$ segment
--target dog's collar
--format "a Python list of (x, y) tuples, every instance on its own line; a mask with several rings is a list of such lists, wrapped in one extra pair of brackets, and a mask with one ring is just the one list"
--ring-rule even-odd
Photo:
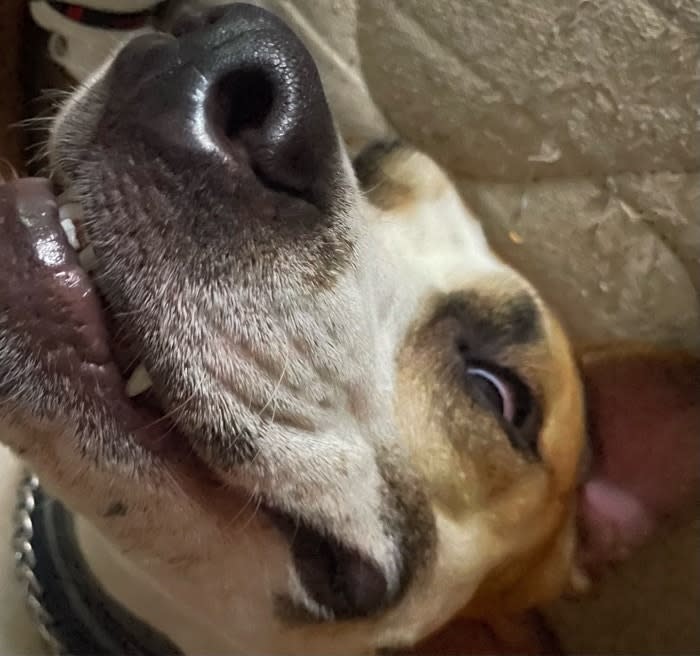
[(41, 635), (54, 655), (87, 656), (103, 655), (158, 656), (182, 654), (168, 639), (146, 625), (106, 594), (88, 568), (77, 545), (71, 514), (61, 503), (43, 491), (36, 476), (27, 474), (18, 489), (18, 500), (16, 508), (14, 541), (17, 572), (20, 580), (26, 587), (26, 598)]
[[(47, 4), (53, 9), (67, 18), (79, 23), (93, 27), (114, 30), (133, 30), (145, 26), (151, 19), (154, 13), (153, 9), (125, 12), (116, 10), (112, 11), (99, 10), (70, 2), (64, 2), (52, 0), (46, 0)], [(120, 6), (115, 2), (115, 7)]]

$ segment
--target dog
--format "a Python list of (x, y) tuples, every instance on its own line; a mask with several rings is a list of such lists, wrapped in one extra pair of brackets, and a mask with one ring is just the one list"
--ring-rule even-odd
[[(399, 143), (372, 145), (351, 164), (337, 133), (314, 62), (299, 40), (277, 17), (242, 3), (189, 16), (168, 34), (149, 34), (133, 40), (71, 96), (56, 117), (49, 146), (54, 174), (65, 191), (58, 202), (41, 179), (4, 185), (0, 202), (5, 238), (0, 244), (0, 433), (3, 506), (15, 505), (14, 488), (21, 490), (14, 537), (21, 582), (0, 578), (2, 608), (14, 608), (28, 595), (40, 630), (54, 650), (144, 653), (406, 653), (456, 618), (497, 623), (585, 585), (593, 564), (612, 560), (651, 531), (656, 517), (678, 501), (623, 484), (614, 460), (634, 401), (620, 392), (641, 385), (647, 400), (635, 421), (653, 406), (662, 418), (676, 417), (674, 465), (688, 461), (700, 368), (692, 355), (617, 346), (576, 354), (561, 322), (529, 282), (492, 252), (480, 226), (442, 170), (430, 158)], [(3, 654), (34, 649), (27, 618), (16, 612), (0, 632)], [(682, 495), (694, 485), (696, 473), (686, 467)], [(41, 579), (44, 550), (56, 571)], [(86, 588), (94, 589), (91, 604), (79, 599)]]

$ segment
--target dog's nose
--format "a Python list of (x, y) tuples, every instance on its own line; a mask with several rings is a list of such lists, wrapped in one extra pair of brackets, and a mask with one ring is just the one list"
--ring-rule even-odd
[(148, 35), (131, 42), (118, 56), (113, 67), (111, 83), (112, 94), (124, 96), (118, 104), (123, 117), (126, 102), (133, 122), (156, 133), (166, 147), (214, 151), (252, 168), (255, 175), (270, 187), (317, 202), (323, 197), (323, 186), (338, 163), (339, 145), (318, 72), (311, 56), (295, 34), (273, 14), (251, 5), (236, 4), (193, 14), (189, 12), (172, 26), (173, 36)]

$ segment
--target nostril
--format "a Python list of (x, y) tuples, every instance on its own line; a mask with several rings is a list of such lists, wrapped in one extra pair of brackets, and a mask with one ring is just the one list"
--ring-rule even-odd
[(210, 119), (213, 129), (227, 140), (234, 141), (247, 129), (260, 129), (272, 110), (274, 99), (273, 83), (262, 69), (251, 68), (235, 71), (224, 76), (215, 87), (211, 96)]
[(285, 92), (279, 88), (280, 81), (269, 66), (249, 64), (224, 75), (213, 87), (208, 99), (207, 117), (209, 129), (222, 149), (240, 157), (241, 148), (247, 152), (251, 168), (259, 180), (269, 189), (314, 202), (307, 175), (304, 175), (305, 159), (313, 143), (305, 144), (296, 138), (303, 128), (303, 117), (294, 111), (285, 111)]
[[(200, 11), (189, 11), (186, 5), (171, 19), (172, 43), (158, 69), (148, 81), (158, 83), (159, 91), (148, 89), (154, 107), (147, 110), (164, 117), (169, 126), (159, 125), (157, 129), (166, 132), (165, 139), (185, 141), (192, 137), (192, 146), (201, 146), (202, 129), (207, 132), (206, 146), (210, 150), (213, 142), (220, 155), (249, 167), (259, 181), (270, 190), (306, 202), (325, 212), (337, 199), (329, 184), (343, 161), (336, 132), (317, 69), (309, 52), (295, 34), (274, 15), (253, 6), (241, 3)], [(151, 62), (146, 59), (138, 69), (155, 70)], [(177, 132), (175, 121), (179, 118), (187, 134)], [(156, 105), (156, 94), (169, 100)], [(146, 118), (147, 111), (140, 105), (139, 113)]]

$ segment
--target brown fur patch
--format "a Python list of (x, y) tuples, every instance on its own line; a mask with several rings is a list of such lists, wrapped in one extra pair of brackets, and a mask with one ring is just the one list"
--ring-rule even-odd
[[(572, 516), (576, 469), (584, 438), (582, 390), (576, 366), (560, 326), (527, 287), (495, 279), (474, 289), (436, 298), (424, 316), (412, 329), (398, 358), (397, 414), (416, 465), (426, 479), (434, 505), (455, 520), (466, 523), (478, 513), (486, 517), (499, 550), (503, 549), (502, 565), (487, 574), (467, 612), (477, 618), (506, 608), (516, 611), (559, 594), (570, 574), (574, 547)], [(537, 435), (541, 461), (532, 461), (514, 447), (499, 417), (470, 397), (463, 384), (464, 366), (455, 344), (466, 338), (473, 356), (512, 370), (529, 387), (540, 413)]]

